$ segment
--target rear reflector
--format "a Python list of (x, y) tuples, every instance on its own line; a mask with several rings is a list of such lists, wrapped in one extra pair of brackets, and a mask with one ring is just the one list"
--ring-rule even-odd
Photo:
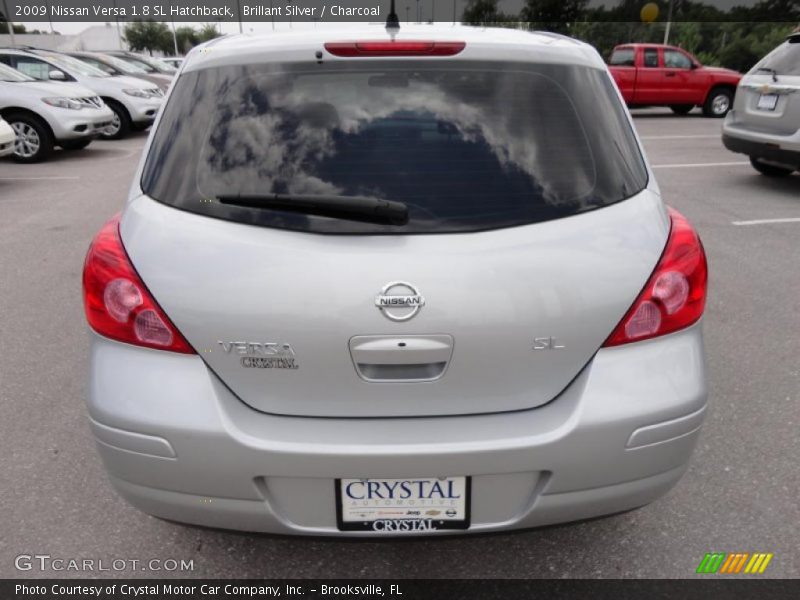
[(604, 347), (610, 347), (660, 336), (688, 327), (699, 320), (704, 311), (707, 281), (707, 261), (702, 244), (695, 230), (684, 216), (670, 207), (671, 228), (668, 240), (659, 262), (644, 288), (623, 319), (605, 342)]
[(358, 41), (354, 42), (333, 42), (325, 43), (325, 49), (333, 55), (342, 57), (413, 56), (453, 56), (463, 51), (466, 46), (466, 42), (442, 41)]
[(93, 240), (86, 257), (83, 275), (83, 289), (85, 313), (89, 324), (97, 333), (109, 338), (135, 345), (194, 355), (194, 350), (179, 332), (153, 298), (136, 272), (125, 251), (119, 233), (119, 217), (116, 216), (106, 223)]

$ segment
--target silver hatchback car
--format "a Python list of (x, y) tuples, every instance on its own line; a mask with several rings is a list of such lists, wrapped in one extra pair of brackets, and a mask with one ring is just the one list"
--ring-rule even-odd
[(748, 155), (754, 168), (764, 175), (775, 177), (787, 176), (800, 169), (800, 31), (798, 31), (760, 61), (740, 82), (733, 110), (729, 112), (723, 126), (723, 143), (731, 151)]
[(224, 38), (191, 52), (150, 138), (124, 212), (103, 227), (88, 250), (83, 277), (86, 314), (92, 330), (89, 415), (98, 448), (114, 487), (135, 507), (162, 518), (216, 527), (291, 534), (371, 536), (495, 531), (544, 525), (623, 511), (647, 504), (669, 490), (685, 472), (706, 412), (707, 391), (701, 319), (705, 304), (707, 267), (700, 239), (684, 217), (664, 205), (626, 109), (601, 57), (589, 46), (560, 36), (503, 30), (425, 26), (395, 31), (364, 25), (357, 29)]

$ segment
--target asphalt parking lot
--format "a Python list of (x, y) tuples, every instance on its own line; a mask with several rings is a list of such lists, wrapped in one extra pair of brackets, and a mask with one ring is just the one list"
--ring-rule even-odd
[(428, 539), (336, 541), (243, 534), (173, 524), (144, 515), (118, 498), (107, 482), (85, 417), (84, 398), (88, 343), (81, 302), (80, 273), (88, 242), (104, 221), (122, 207), (146, 134), (115, 142), (95, 142), (83, 152), (58, 152), (50, 162), (27, 166), (0, 159), (0, 470), (3, 482), (0, 497), (0, 577), (86, 576), (82, 573), (17, 571), (13, 559), (20, 554), (47, 554), (60, 558), (194, 560), (194, 572), (110, 571), (102, 576), (504, 578), (553, 577), (691, 577), (706, 552), (770, 552), (775, 554), (764, 577), (800, 577), (800, 468), (800, 266), (800, 174), (777, 181), (756, 174), (744, 156), (728, 153), (720, 144), (720, 122), (695, 115), (676, 117), (666, 110), (637, 111), (636, 122), (666, 201), (688, 216), (699, 230), (709, 258), (710, 290), (705, 322), (710, 380), (711, 409), (689, 472), (670, 494), (643, 509), (608, 518), (505, 535)]

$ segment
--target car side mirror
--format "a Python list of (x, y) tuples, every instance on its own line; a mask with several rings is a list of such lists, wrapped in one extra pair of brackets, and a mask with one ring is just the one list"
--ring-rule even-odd
[(700, 68), (700, 65), (696, 63), (692, 63), (690, 68), (692, 69), (690, 70), (695, 70)]
[(49, 79), (55, 81), (65, 81), (67, 80), (66, 76), (64, 72), (59, 70), (50, 70), (48, 74)]

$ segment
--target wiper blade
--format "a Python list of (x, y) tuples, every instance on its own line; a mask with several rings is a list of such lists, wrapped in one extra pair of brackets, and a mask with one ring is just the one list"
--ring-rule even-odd
[(778, 82), (778, 74), (776, 70), (771, 68), (765, 67), (760, 67), (755, 70), (758, 71), (756, 72), (761, 71), (769, 73), (772, 75), (773, 82)]
[(222, 195), (217, 198), (221, 204), (263, 209), (272, 209), (362, 222), (400, 226), (408, 224), (408, 207), (401, 202), (355, 196), (275, 194), (265, 195)]

